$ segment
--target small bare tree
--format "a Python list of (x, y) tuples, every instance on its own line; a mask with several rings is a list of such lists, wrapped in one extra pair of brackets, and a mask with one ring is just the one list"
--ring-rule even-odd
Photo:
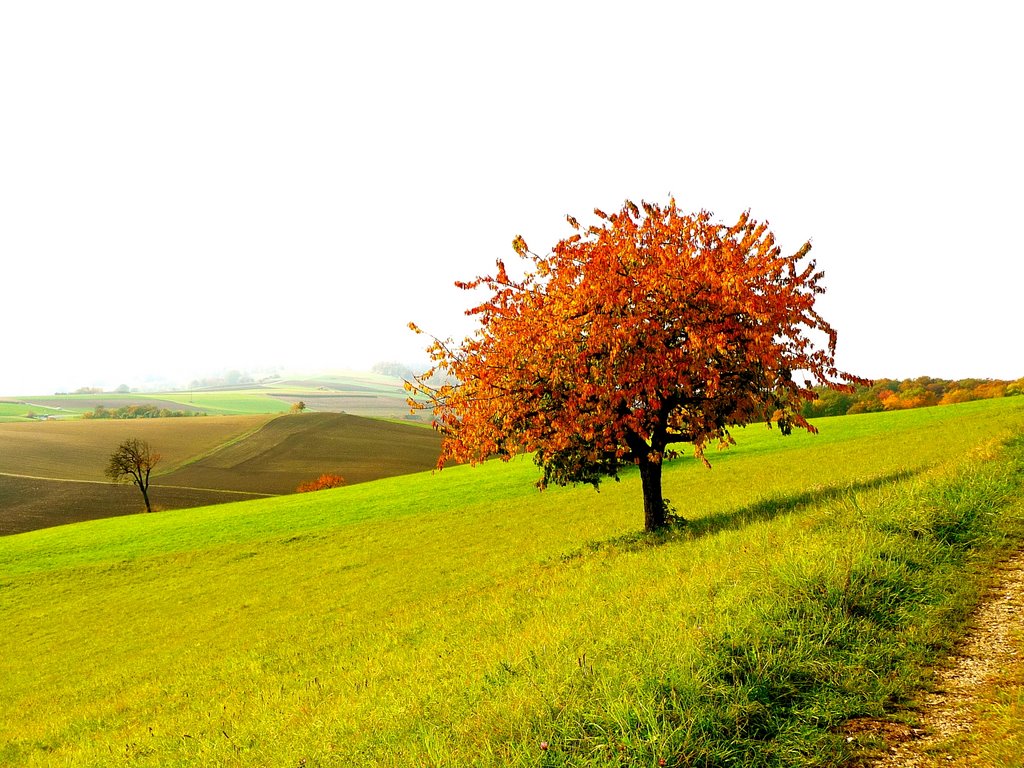
[(105, 473), (115, 484), (127, 478), (139, 487), (144, 499), (147, 512), (152, 512), (148, 492), (150, 474), (153, 468), (161, 460), (161, 455), (154, 452), (148, 442), (135, 438), (130, 438), (123, 441), (111, 456)]

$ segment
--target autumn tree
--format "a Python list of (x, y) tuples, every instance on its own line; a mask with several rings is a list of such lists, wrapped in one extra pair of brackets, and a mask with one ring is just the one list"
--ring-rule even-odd
[(301, 400), (292, 404), (290, 410), (291, 413), (301, 413), (306, 410), (306, 404)]
[(151, 470), (161, 460), (161, 455), (153, 451), (148, 442), (135, 438), (130, 438), (123, 441), (111, 455), (105, 474), (112, 482), (117, 483), (127, 479), (138, 486), (143, 496), (147, 512), (152, 512), (148, 492)]
[[(411, 406), (433, 408), (435, 426), (444, 437), (438, 466), (532, 452), (543, 473), (538, 485), (598, 482), (634, 464), (640, 472), (646, 531), (656, 530), (669, 522), (661, 484), (663, 462), (678, 455), (677, 445), (688, 442), (703, 463), (708, 444), (731, 445), (731, 428), (761, 421), (787, 434), (795, 427), (816, 432), (800, 411), (806, 401), (815, 399), (814, 383), (845, 392), (861, 380), (834, 367), (836, 332), (815, 310), (815, 300), (824, 290), (807, 242), (792, 255), (783, 255), (767, 225), (744, 213), (731, 226), (714, 221), (710, 212), (684, 213), (672, 199), (668, 205), (627, 203), (611, 216), (596, 210), (600, 223), (585, 228), (567, 216), (574, 233), (543, 256), (530, 250), (520, 235), (512, 245), (525, 264), (522, 277), (513, 277), (500, 259), (495, 274), (455, 284), (467, 290), (485, 289), (491, 296), (466, 312), (480, 322), (473, 335), (459, 342), (435, 339), (428, 349), (434, 367), (408, 385)], [(426, 381), (439, 372), (451, 381), (435, 388)]]

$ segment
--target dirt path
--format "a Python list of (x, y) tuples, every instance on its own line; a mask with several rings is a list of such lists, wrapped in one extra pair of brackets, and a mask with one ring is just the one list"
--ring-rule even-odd
[(969, 634), (955, 656), (950, 658), (950, 667), (937, 673), (934, 692), (927, 695), (922, 702), (919, 728), (911, 728), (893, 724), (879, 725), (878, 732), (890, 745), (889, 754), (866, 763), (874, 768), (930, 768), (941, 765), (957, 765), (955, 756), (934, 752), (938, 745), (959, 734), (970, 732), (974, 726), (972, 710), (980, 686), (989, 683), (1009, 665), (1020, 662), (1024, 649), (1016, 648), (1010, 641), (1010, 632), (1024, 624), (1024, 551), (997, 569), (997, 581), (976, 616)]

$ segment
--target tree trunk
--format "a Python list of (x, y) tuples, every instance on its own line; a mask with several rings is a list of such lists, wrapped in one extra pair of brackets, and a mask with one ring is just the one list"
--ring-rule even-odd
[(662, 465), (660, 461), (656, 463), (644, 458), (639, 462), (644, 504), (645, 526), (645, 532), (652, 532), (666, 526), (665, 507), (662, 492)]
[(145, 503), (147, 512), (152, 512), (150, 501), (148, 495), (147, 489), (143, 484), (139, 484), (140, 489), (144, 498)]

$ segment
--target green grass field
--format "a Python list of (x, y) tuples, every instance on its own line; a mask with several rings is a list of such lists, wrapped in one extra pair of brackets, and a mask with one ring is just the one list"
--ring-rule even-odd
[(290, 404), (275, 398), (267, 391), (260, 389), (236, 389), (225, 391), (210, 391), (119, 394), (115, 393), (97, 394), (37, 396), (29, 399), (33, 404), (59, 407), (72, 414), (93, 410), (98, 404), (110, 409), (132, 404), (155, 404), (162, 408), (192, 412), (203, 412), (213, 415), (234, 415), (273, 414), (287, 412), (290, 408)]
[(209, 392), (199, 391), (192, 393), (161, 393), (158, 397), (185, 405), (189, 405), (211, 414), (239, 414), (284, 413), (290, 411), (290, 404), (272, 397), (264, 390), (234, 390), (232, 391), (213, 391)]
[(105, 408), (115, 409), (125, 406), (139, 404), (154, 404), (161, 408), (199, 413), (201, 409), (190, 407), (187, 403), (180, 403), (172, 397), (159, 394), (130, 394), (108, 393), (106, 394), (88, 394), (42, 395), (23, 398), (26, 407), (38, 413), (51, 413), (59, 415), (63, 418), (75, 418), (101, 405)]
[(667, 536), (643, 536), (638, 477), (602, 486), (535, 491), (536, 468), (526, 460), (393, 478), (332, 491), (65, 526), (0, 538), (0, 764), (31, 766), (353, 766), (659, 766), (839, 766), (858, 746), (841, 732), (846, 718), (882, 715), (911, 700), (930, 663), (949, 650), (996, 557), (1020, 543), (1024, 527), (1024, 401), (1007, 399), (930, 409), (823, 420), (817, 437), (751, 428), (738, 432), (738, 447), (712, 457), (713, 470), (684, 459), (665, 469), (665, 493), (691, 524)]
[(12, 400), (0, 400), (0, 423), (30, 421), (32, 416), (54, 415), (59, 416), (63, 415), (61, 409), (55, 408), (40, 404), (29, 404), (25, 402)]

